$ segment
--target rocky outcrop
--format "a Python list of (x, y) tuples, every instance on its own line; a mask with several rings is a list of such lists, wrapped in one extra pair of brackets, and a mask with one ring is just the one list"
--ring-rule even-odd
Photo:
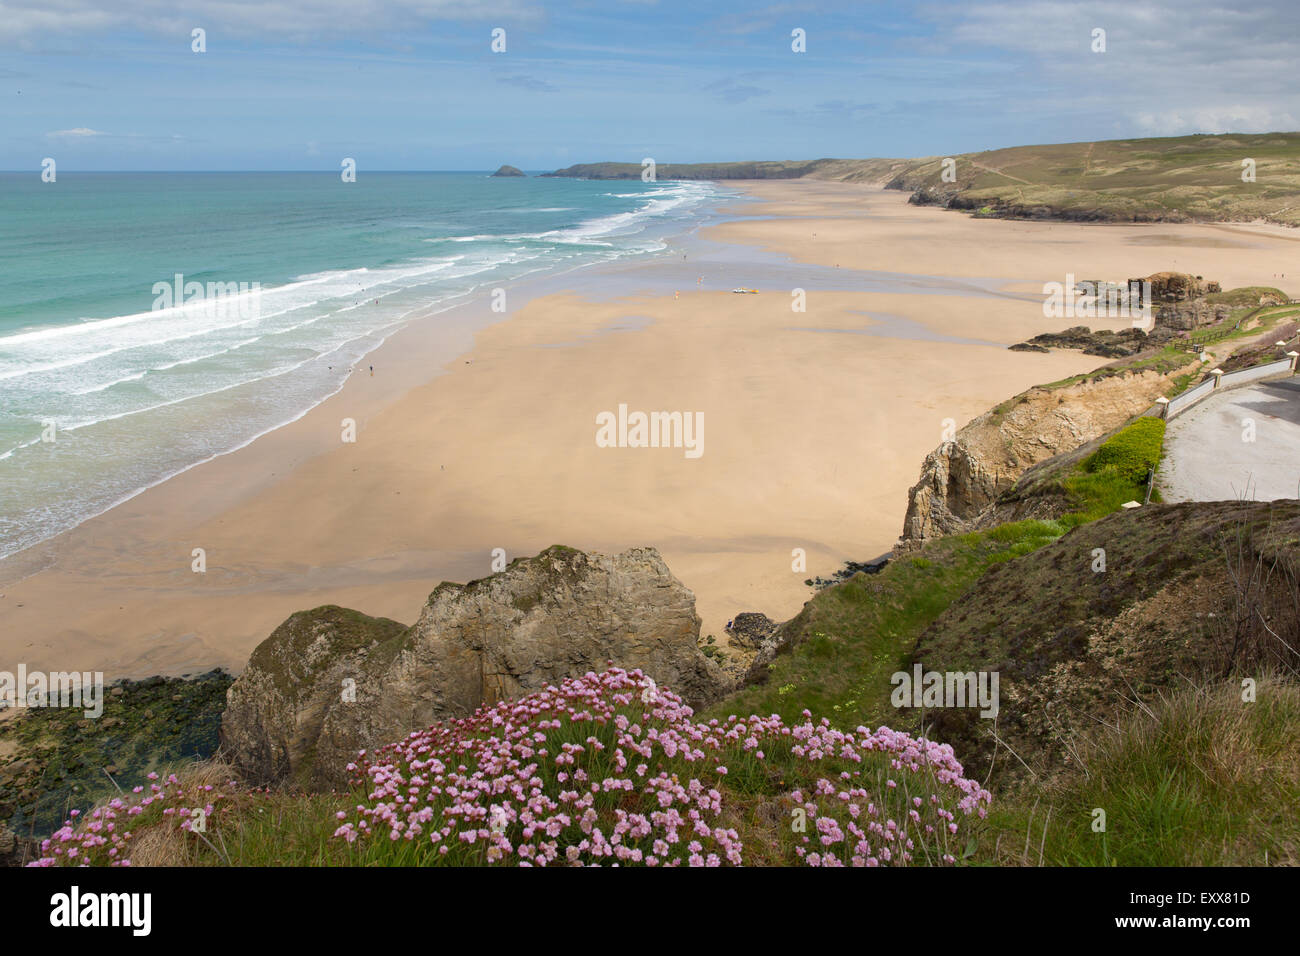
[(394, 741), (439, 719), (467, 716), (481, 706), (518, 696), (613, 663), (641, 670), (694, 704), (708, 703), (730, 687), (728, 680), (698, 648), (700, 622), (692, 593), (673, 576), (655, 549), (633, 549), (611, 557), (555, 546), (533, 558), (517, 560), (499, 574), (464, 585), (443, 583), (435, 589), (412, 628), (333, 607), (295, 614), (255, 650), (248, 667), (230, 689), (222, 726), (222, 744), (234, 766), (252, 783), (267, 785), (289, 783), (317, 791), (347, 785), (346, 766), (359, 751)]
[(519, 169), (509, 165), (503, 165), (491, 175), (494, 177), (525, 177), (526, 174)]
[(17, 866), (23, 864), (23, 844), (9, 828), (5, 822), (0, 821), (0, 867)]
[(221, 748), (233, 766), (252, 784), (267, 785), (289, 781), (305, 784), (313, 777), (315, 759), (325, 721), (335, 708), (357, 693), (369, 663), (393, 654), (408, 630), (403, 624), (334, 606), (326, 606), (293, 614), (256, 648), (246, 668), (228, 690), (221, 725)]
[(1170, 303), (1187, 301), (1199, 298), (1207, 294), (1221, 292), (1220, 283), (1213, 281), (1205, 281), (1202, 277), (1184, 273), (1165, 271), (1142, 277), (1129, 279), (1128, 284), (1130, 288), (1145, 282), (1150, 284), (1152, 301)]
[(1226, 321), (1231, 313), (1229, 307), (1223, 304), (1211, 305), (1203, 298), (1187, 302), (1163, 305), (1154, 313), (1157, 326), (1180, 331), (1187, 331)]
[(1148, 347), (1147, 336), (1144, 331), (1134, 328), (1122, 329), (1118, 331), (1102, 330), (1094, 332), (1087, 326), (1075, 326), (1058, 333), (1046, 333), (1035, 336), (1026, 342), (1011, 346), (1010, 350), (1047, 352), (1052, 348), (1079, 349), (1085, 354), (1111, 358), (1120, 358), (1134, 355)]
[(1003, 482), (1001, 471), (967, 446), (961, 437), (945, 442), (928, 454), (922, 466), (920, 479), (910, 490), (902, 540), (918, 541), (964, 530), (966, 522), (976, 517), (1010, 482)]
[(1073, 449), (1118, 427), (1151, 406), (1169, 388), (1170, 377), (1154, 372), (1117, 374), (1054, 388), (1035, 387), (971, 421), (926, 457), (917, 483), (910, 490), (900, 546), (905, 550), (929, 538), (972, 530), (983, 513), (1031, 466)]
[(737, 614), (728, 630), (728, 634), (731, 644), (757, 650), (771, 638), (777, 627), (777, 623), (760, 612), (743, 612)]
[(1200, 276), (1165, 270), (1148, 276), (1128, 279), (1128, 287), (1135, 291), (1141, 289), (1144, 283), (1150, 286), (1150, 302), (1156, 306), (1154, 318), (1157, 328), (1162, 330), (1185, 331), (1199, 328), (1225, 320), (1231, 312), (1226, 305), (1209, 303), (1204, 296), (1221, 292), (1220, 282), (1205, 280)]

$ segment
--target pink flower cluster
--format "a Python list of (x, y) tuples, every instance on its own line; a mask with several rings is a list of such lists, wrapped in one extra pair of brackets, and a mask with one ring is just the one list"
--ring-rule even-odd
[(433, 726), (362, 759), (358, 783), (368, 783), (370, 803), (357, 806), (355, 819), (342, 824), (334, 834), (349, 841), (386, 835), (390, 841), (418, 842), (450, 863), (510, 862), (525, 866), (554, 864), (638, 864), (657, 866), (740, 864), (742, 846), (736, 830), (720, 825), (722, 794), (699, 777), (717, 769), (706, 753), (708, 733), (689, 722), (691, 711), (673, 694), (657, 689), (651, 694), (641, 673), (611, 669), (600, 675), (592, 673), (516, 700), (481, 710), (470, 718)]
[[(791, 749), (794, 755), (819, 760), (832, 753), (858, 767), (841, 770), (837, 783), (820, 777), (807, 793), (797, 789), (789, 794), (789, 811), (798, 824), (791, 827), (796, 857), (812, 867), (905, 865), (920, 861), (932, 865), (956, 863), (951, 850), (959, 828), (956, 815), (948, 805), (952, 801), (961, 814), (985, 817), (991, 794), (965, 776), (950, 747), (881, 727), (873, 733), (860, 726), (855, 735), (834, 731), (824, 719), (818, 727), (807, 723), (793, 730), (800, 743)], [(885, 762), (864, 760), (864, 754), (884, 754)]]
[[(636, 672), (610, 667), (480, 711), (470, 718), (437, 724), (348, 765), (369, 794), (352, 812), (340, 811), (336, 836), (374, 855), (370, 859), (461, 864), (710, 866), (743, 864), (744, 849), (723, 794), (771, 792), (783, 767), (810, 786), (810, 794), (784, 790), (781, 803), (791, 811), (790, 836), (782, 840), (791, 859), (814, 865), (908, 863), (919, 857), (931, 863), (955, 862), (947, 848), (956, 831), (955, 812), (983, 814), (990, 795), (965, 777), (950, 748), (887, 729), (841, 733), (824, 721), (788, 727), (777, 715), (696, 722), (680, 698)], [(795, 820), (806, 821), (815, 832), (801, 835)], [(909, 812), (894, 805), (919, 799)]]
[[(747, 859), (739, 828), (754, 845), (754, 859), (816, 866), (953, 864), (960, 817), (984, 816), (991, 795), (965, 776), (950, 747), (885, 728), (841, 731), (803, 711), (804, 722), (791, 726), (776, 715), (696, 722), (682, 700), (640, 673), (612, 667), (419, 731), (348, 766), (365, 797), (350, 811), (338, 811), (335, 833), (358, 863), (704, 866), (742, 865)], [(128, 865), (132, 834), (165, 821), (187, 831), (200, 804), (207, 820), (215, 805), (239, 793), (232, 782), (224, 793), (151, 774), (150, 783), (81, 817), (77, 812), (43, 844), (38, 866)]]
[(149, 773), (146, 778), (151, 781), (147, 795), (143, 786), (133, 788), (134, 799), (118, 797), (84, 815), (74, 809), (63, 827), (41, 843), (42, 857), (27, 865), (38, 867), (63, 866), (131, 866), (127, 855), (134, 828), (155, 823), (160, 819), (175, 818), (183, 830), (189, 831), (196, 802), (202, 799), (204, 815), (211, 816), (215, 808), (209, 800), (221, 800), (211, 785), (197, 786), (188, 793), (176, 775), (171, 773), (160, 785), (158, 773)]

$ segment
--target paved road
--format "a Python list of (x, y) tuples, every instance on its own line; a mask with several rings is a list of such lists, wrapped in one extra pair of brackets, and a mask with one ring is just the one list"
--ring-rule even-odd
[[(1271, 500), (1300, 497), (1300, 378), (1294, 377), (1233, 389), (1211, 396), (1173, 420), (1167, 428), (1159, 485), (1165, 501), (1211, 500)], [(1248, 420), (1254, 422), (1254, 441), (1249, 441)]]

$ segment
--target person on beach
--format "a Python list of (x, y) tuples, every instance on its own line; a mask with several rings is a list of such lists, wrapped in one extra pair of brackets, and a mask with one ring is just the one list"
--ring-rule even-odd
[(374, 372), (373, 365), (369, 366), (370, 375), (373, 377)]

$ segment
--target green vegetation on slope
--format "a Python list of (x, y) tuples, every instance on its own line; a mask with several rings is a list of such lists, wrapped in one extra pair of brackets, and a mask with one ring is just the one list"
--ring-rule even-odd
[(731, 713), (773, 713), (792, 720), (805, 709), (842, 727), (886, 724), (902, 728), (899, 712), (889, 704), (889, 676), (904, 666), (922, 631), (992, 566), (1034, 551), (1067, 531), (1063, 523), (1030, 520), (1001, 526), (991, 531), (941, 539), (926, 547), (923, 554), (899, 557), (875, 575), (858, 574), (817, 594), (784, 628), (791, 646), (771, 663), (764, 683), (745, 689), (708, 710), (705, 715), (723, 717)]
[(1116, 478), (1131, 484), (1146, 482), (1149, 471), (1155, 469), (1160, 461), (1166, 422), (1162, 418), (1144, 417), (1123, 428), (1101, 444), (1099, 448), (1083, 462), (1083, 467), (1088, 473), (1111, 472)]
[(1023, 787), (1008, 799), (995, 801), (979, 837), (978, 859), (1011, 865), (1174, 866), (1297, 865), (1300, 856), (1300, 747), (1300, 686), (1274, 677), (1259, 679), (1251, 701), (1238, 680), (1181, 689), (1137, 708), (1114, 727), (1099, 728), (1076, 743), (1080, 772), (1044, 787)]
[[(1300, 226), (1300, 132), (1187, 136), (1023, 146), (955, 156), (956, 183), (944, 183), (942, 158), (918, 161), (890, 183), (891, 187), (916, 191), (916, 200), (1003, 216), (1108, 221), (1245, 221), (1260, 219)], [(1254, 161), (1255, 182), (1242, 182), (1243, 160)]]

